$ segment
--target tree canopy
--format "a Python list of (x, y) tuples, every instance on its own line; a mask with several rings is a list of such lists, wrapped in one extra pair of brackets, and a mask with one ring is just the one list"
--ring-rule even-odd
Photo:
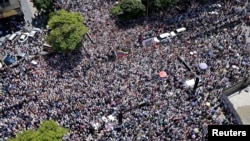
[(122, 9), (124, 13), (130, 13), (134, 15), (138, 14), (142, 15), (145, 11), (146, 10), (144, 5), (142, 4), (140, 0), (123, 0), (121, 3), (121, 9)]
[(62, 52), (67, 53), (65, 52), (70, 52), (77, 48), (82, 41), (82, 36), (87, 33), (88, 29), (84, 24), (83, 25), (84, 20), (83, 16), (79, 13), (75, 12), (68, 12), (64, 10), (60, 10), (55, 13), (52, 13), (49, 18), (48, 25), (51, 30), (50, 31), (46, 39), (46, 42), (51, 45), (53, 50), (55, 51)]
[(120, 15), (118, 14), (122, 13), (122, 8), (121, 10), (120, 4), (118, 5), (113, 6), (110, 10), (110, 14), (115, 15)]
[(39, 11), (43, 9), (44, 10), (48, 12), (51, 11), (52, 6), (53, 4), (52, 0), (32, 0), (34, 5)]
[(136, 18), (141, 16), (145, 14), (146, 9), (144, 5), (142, 4), (140, 0), (122, 0), (120, 4), (120, 6), (121, 10), (124, 15), (128, 16), (128, 18)]
[(62, 141), (63, 136), (68, 132), (68, 130), (59, 126), (56, 122), (52, 120), (47, 120), (49, 121), (44, 121), (41, 125), (37, 130), (30, 129), (20, 133), (18, 133), (14, 139), (10, 139), (9, 141)]
[(126, 19), (135, 18), (140, 17), (146, 14), (146, 9), (149, 8), (150, 10), (163, 8), (172, 6), (176, 5), (179, 0), (120, 0), (122, 1), (118, 4), (114, 6), (110, 9), (110, 14), (114, 15), (118, 15), (121, 17), (126, 17)]

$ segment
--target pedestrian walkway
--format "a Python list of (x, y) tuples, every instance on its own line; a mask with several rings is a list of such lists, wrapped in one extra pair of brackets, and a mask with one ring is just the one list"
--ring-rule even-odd
[(32, 22), (33, 17), (34, 19), (34, 15), (37, 11), (37, 10), (33, 5), (32, 1), (30, 0), (21, 0), (20, 2), (21, 4), (21, 8), (23, 12), (25, 21), (29, 24), (33, 23)]

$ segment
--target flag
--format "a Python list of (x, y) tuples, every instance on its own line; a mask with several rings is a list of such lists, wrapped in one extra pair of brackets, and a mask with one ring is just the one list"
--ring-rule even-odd
[(116, 53), (118, 58), (120, 58), (125, 56), (129, 53), (124, 51), (118, 50), (117, 53)]

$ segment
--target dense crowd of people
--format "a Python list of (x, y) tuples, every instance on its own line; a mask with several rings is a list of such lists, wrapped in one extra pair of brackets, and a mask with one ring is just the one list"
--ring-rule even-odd
[(22, 16), (17, 16), (13, 18), (11, 18), (1, 19), (0, 24), (0, 37), (4, 36), (8, 34), (10, 34), (17, 31), (21, 29), (22, 26), (24, 26), (24, 23), (22, 18), (20, 17)]
[[(207, 125), (214, 124), (238, 124), (228, 109), (224, 108), (220, 100), (223, 89), (232, 85), (246, 76), (250, 69), (250, 56), (248, 56), (245, 33), (241, 27), (244, 23), (245, 11), (232, 1), (221, 3), (221, 7), (212, 7), (208, 5), (202, 6), (194, 2), (184, 14), (172, 13), (154, 13), (149, 16), (147, 21), (143, 23), (144, 18), (127, 22), (118, 22), (108, 15), (113, 1), (95, 0), (84, 0), (84, 2), (74, 1), (67, 6), (59, 3), (57, 5), (66, 8), (70, 11), (81, 12), (85, 19), (85, 23), (89, 28), (89, 34), (93, 42), (86, 37), (83, 42), (83, 47), (73, 53), (65, 54), (54, 53), (46, 56), (38, 56), (34, 58), (39, 64), (31, 64), (28, 57), (15, 68), (6, 68), (1, 74), (0, 80), (6, 92), (0, 95), (0, 105), (2, 110), (0, 114), (0, 137), (13, 137), (19, 131), (32, 128), (37, 128), (43, 120), (54, 119), (62, 126), (70, 129), (70, 133), (63, 139), (76, 141), (89, 140), (202, 140), (207, 139)], [(156, 46), (144, 47), (140, 45), (136, 47), (143, 39), (171, 31), (181, 27), (186, 27), (187, 31), (173, 38), (168, 42), (160, 43)], [(201, 79), (197, 90), (194, 94), (191, 88), (186, 86), (184, 81), (192, 79), (198, 75)], [(188, 70), (178, 59), (180, 55), (191, 67), (192, 71)], [(125, 56), (120, 58), (115, 55), (118, 50), (123, 50), (129, 53)], [(158, 74), (161, 70), (167, 72), (167, 77), (161, 79)], [(209, 66), (206, 70), (201, 70), (198, 65), (203, 62)], [(207, 13), (214, 10), (218, 11), (219, 15)], [(44, 37), (44, 33), (40, 33), (39, 41)], [(41, 41), (38, 46), (42, 45)]]

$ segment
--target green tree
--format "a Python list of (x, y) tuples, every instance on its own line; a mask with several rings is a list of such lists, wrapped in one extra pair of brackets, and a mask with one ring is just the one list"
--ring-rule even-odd
[(34, 5), (39, 11), (43, 9), (44, 10), (48, 12), (50, 12), (52, 8), (53, 3), (52, 0), (32, 0)]
[(80, 13), (72, 12), (68, 12), (64, 10), (60, 10), (55, 13), (51, 13), (48, 23), (48, 25), (51, 30), (46, 39), (46, 42), (51, 45), (53, 50), (55, 51), (62, 52), (64, 53), (73, 51), (75, 49), (81, 44), (82, 40), (82, 36), (86, 34), (88, 30), (88, 28), (83, 24), (84, 20), (84, 19)]
[(110, 14), (114, 15), (118, 15), (123, 12), (122, 11), (122, 10), (120, 6), (121, 5), (117, 5), (113, 6), (110, 10)]
[(62, 137), (68, 132), (68, 130), (59, 126), (56, 122), (52, 120), (47, 120), (49, 121), (44, 121), (41, 125), (36, 131), (32, 129), (27, 130), (21, 133), (19, 133), (17, 134), (15, 139), (11, 139), (8, 141), (62, 141)]
[(123, 14), (127, 15), (132, 18), (135, 17), (139, 17), (145, 14), (146, 10), (145, 6), (142, 4), (140, 0), (124, 0), (122, 1), (120, 6), (123, 12)]

